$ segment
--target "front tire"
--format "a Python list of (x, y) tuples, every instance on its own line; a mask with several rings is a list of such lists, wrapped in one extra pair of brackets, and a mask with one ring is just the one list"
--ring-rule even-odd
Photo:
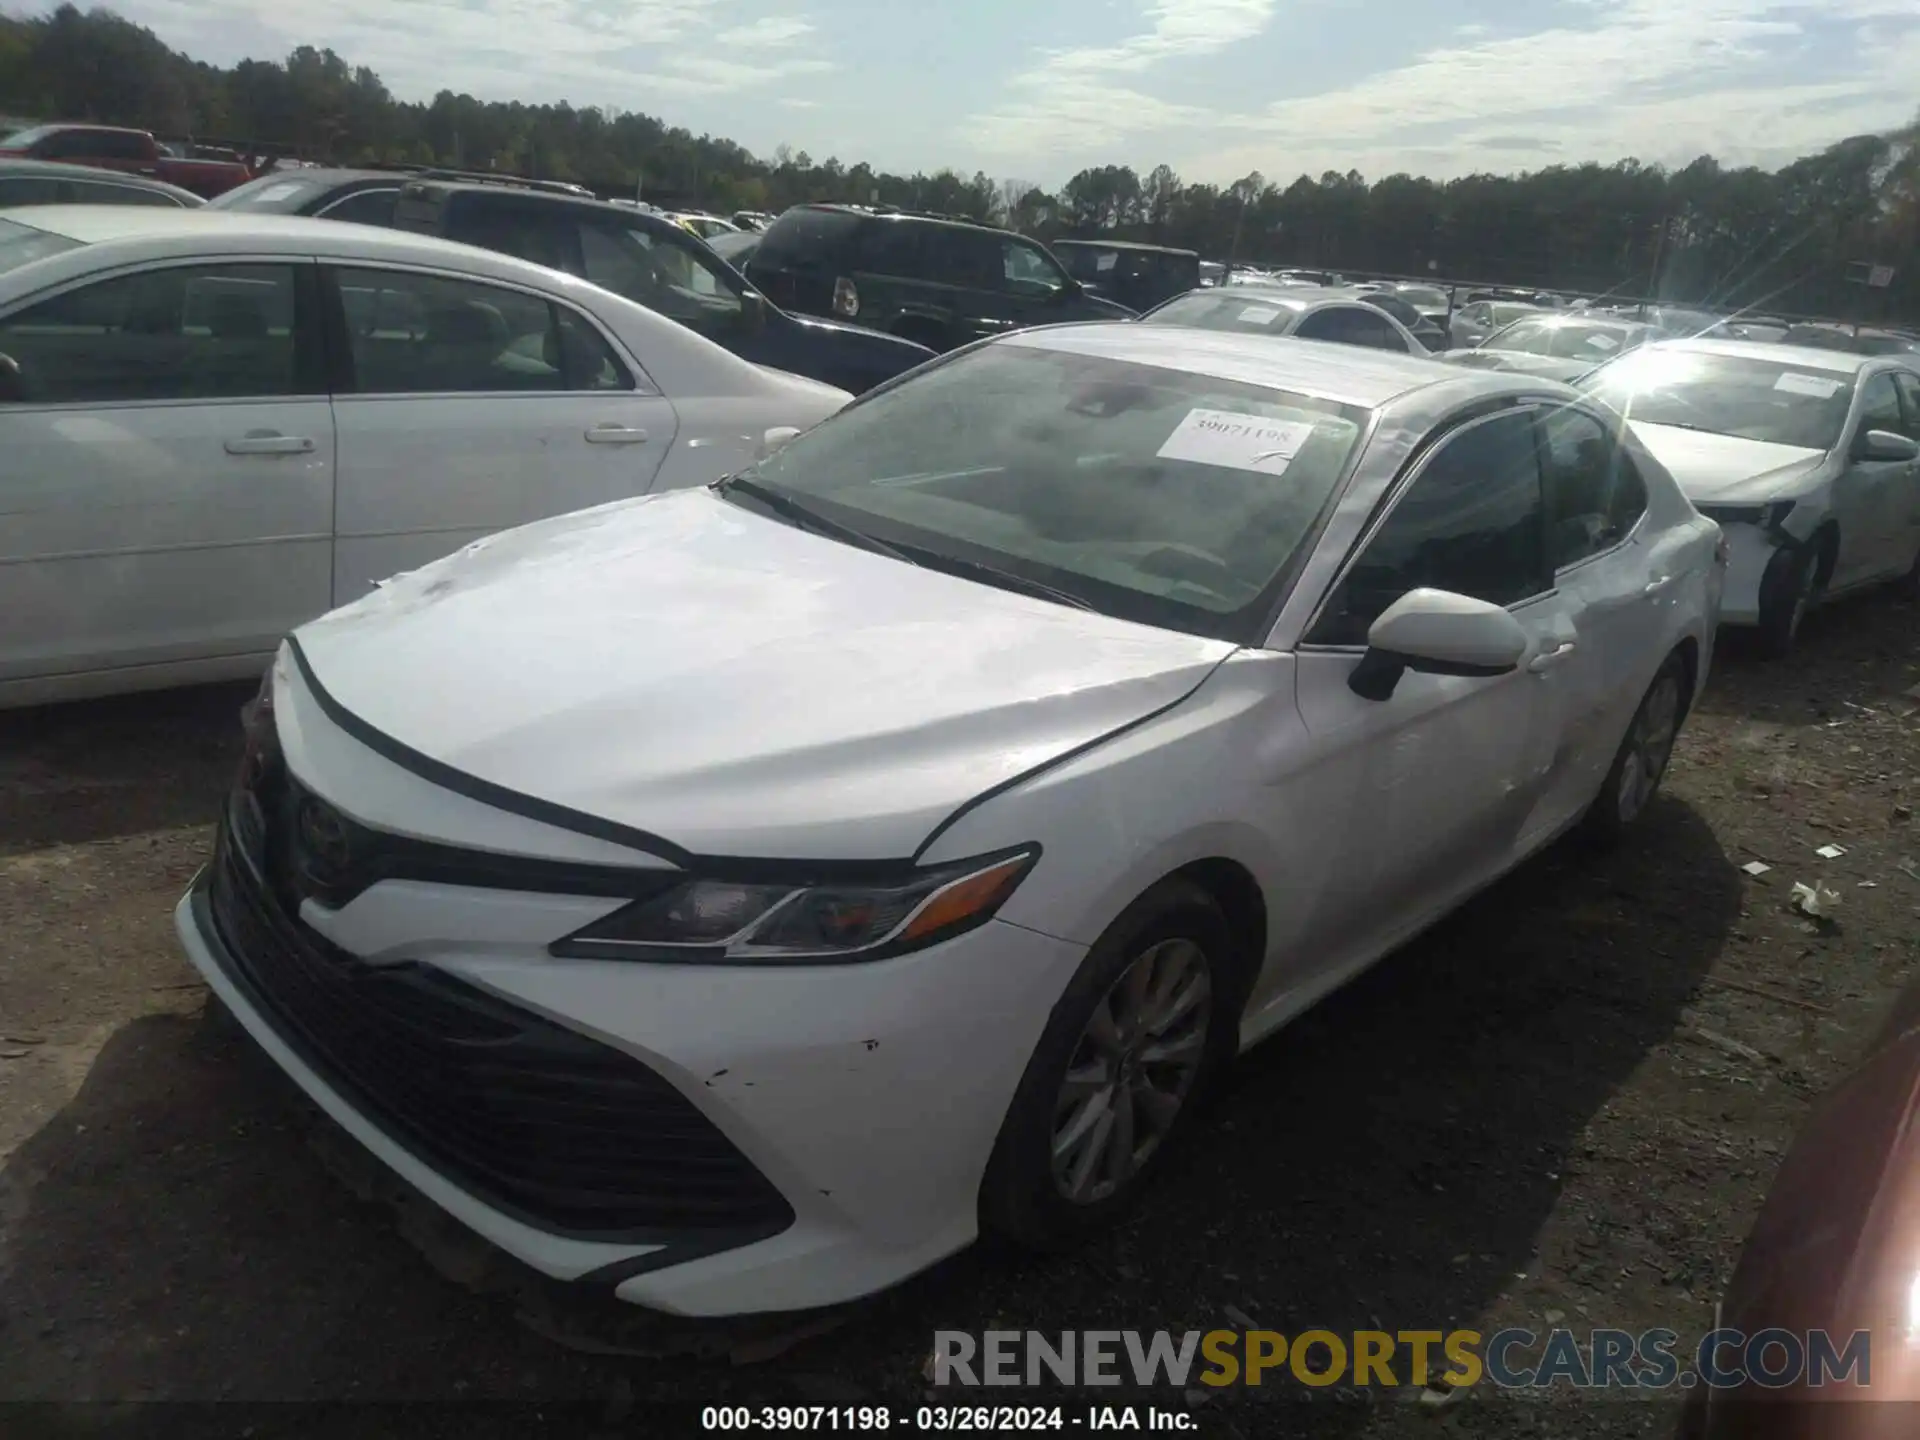
[(1641, 816), (1654, 797), (1665, 772), (1685, 713), (1689, 686), (1688, 667), (1678, 651), (1667, 658), (1642, 698), (1600, 791), (1582, 822), (1587, 837), (1603, 845), (1616, 844)]
[(1057, 1249), (1112, 1222), (1131, 1203), (1184, 1134), (1215, 1079), (1236, 1053), (1245, 969), (1239, 943), (1215, 899), (1199, 886), (1176, 877), (1156, 885), (1132, 904), (1094, 945), (1052, 1011), (1002, 1126), (981, 1190), (982, 1226), (1029, 1249)]
[(1783, 553), (1778, 579), (1773, 584), (1763, 584), (1758, 630), (1760, 650), (1769, 658), (1783, 658), (1791, 651), (1807, 614), (1820, 596), (1824, 543), (1809, 543)]

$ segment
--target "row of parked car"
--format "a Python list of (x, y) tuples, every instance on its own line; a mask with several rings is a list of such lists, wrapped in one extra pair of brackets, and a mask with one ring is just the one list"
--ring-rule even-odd
[[(53, 205), (0, 212), (0, 698), (14, 703), (267, 669), (210, 863), (175, 912), (179, 939), (225, 1011), (384, 1168), (544, 1275), (686, 1315), (826, 1306), (894, 1284), (989, 1231), (1041, 1247), (1112, 1222), (1175, 1151), (1229, 1060), (1561, 834), (1620, 841), (1646, 811), (1711, 669), (1719, 623), (1744, 618), (1789, 641), (1814, 600), (1881, 579), (1920, 581), (1920, 372), (1907, 359), (1711, 338), (1625, 344), (1573, 386), (1522, 366), (1438, 363), (1394, 316), (1344, 286), (1197, 286), (1136, 317), (1024, 236), (850, 207), (800, 206), (761, 231), (745, 277), (668, 219), (557, 191), (445, 177), (294, 172), (212, 208)], [(785, 372), (826, 358), (906, 371), (832, 386)]]

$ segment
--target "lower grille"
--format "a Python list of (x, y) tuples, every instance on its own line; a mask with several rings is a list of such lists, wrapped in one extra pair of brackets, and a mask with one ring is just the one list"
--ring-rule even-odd
[(272, 826), (234, 820), (252, 813), (250, 797), (239, 794), (221, 831), (207, 885), (210, 917), (231, 959), (233, 977), (301, 1058), (408, 1150), (492, 1206), (540, 1228), (581, 1238), (639, 1240), (740, 1231), (741, 1241), (779, 1232), (794, 1219), (787, 1202), (720, 1131), (669, 1082), (630, 1056), (534, 1015), (425, 965), (371, 966), (326, 941), (286, 913), (263, 878), (260, 851), (272, 848)]

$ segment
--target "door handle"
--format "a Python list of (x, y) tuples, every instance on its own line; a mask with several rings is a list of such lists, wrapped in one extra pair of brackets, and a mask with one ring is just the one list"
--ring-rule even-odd
[(584, 437), (588, 443), (603, 444), (632, 444), (645, 442), (649, 438), (647, 430), (615, 424), (599, 424), (587, 430)]
[(1570, 657), (1577, 648), (1574, 642), (1564, 642), (1555, 649), (1537, 656), (1527, 664), (1527, 668), (1531, 673), (1540, 674), (1547, 672)]
[(282, 435), (274, 432), (252, 432), (241, 437), (231, 438), (224, 442), (224, 450), (231, 455), (307, 454), (314, 451), (316, 443), (312, 438)]
[(1648, 582), (1643, 588), (1643, 594), (1647, 596), (1653, 596), (1662, 592), (1674, 582), (1675, 577), (1671, 575), (1658, 577)]

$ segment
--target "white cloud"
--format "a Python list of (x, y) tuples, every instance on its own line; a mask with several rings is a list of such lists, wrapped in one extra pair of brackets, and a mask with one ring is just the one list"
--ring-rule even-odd
[(814, 24), (802, 17), (770, 17), (758, 19), (722, 32), (716, 37), (720, 44), (743, 47), (781, 47), (790, 45), (814, 32)]
[[(1727, 161), (1789, 159), (1849, 134), (1898, 123), (1911, 107), (1910, 77), (1920, 50), (1920, 36), (1909, 29), (1898, 42), (1873, 39), (1875, 22), (1913, 16), (1912, 0), (1695, 0), (1686, 8), (1655, 0), (1609, 4), (1601, 24), (1436, 50), (1397, 70), (1378, 74), (1342, 91), (1276, 102), (1254, 117), (1214, 116), (1220, 129), (1256, 132), (1261, 142), (1196, 148), (1187, 162), (1220, 176), (1277, 168), (1284, 142), (1313, 135), (1314, 164), (1378, 175), (1403, 167), (1450, 173), (1568, 159), (1638, 157), (1653, 163), (1710, 152)], [(1858, 21), (1868, 28), (1847, 80), (1778, 81), (1761, 70), (1769, 54), (1800, 40), (1803, 20)], [(1533, 160), (1507, 149), (1495, 166), (1478, 147), (1483, 136), (1533, 136), (1540, 152)], [(1408, 141), (1419, 146), (1428, 127), (1451, 132), (1423, 147), (1425, 164), (1413, 167), (1395, 159)]]
[[(1901, 124), (1913, 110), (1911, 78), (1920, 59), (1914, 0), (1585, 0), (1580, 18), (1527, 36), (1492, 39), (1483, 25), (1455, 26), (1447, 42), (1401, 66), (1339, 89), (1282, 100), (1249, 114), (1159, 96), (1150, 70), (1168, 60), (1216, 51), (1256, 36), (1270, 18), (1273, 0), (1161, 0), (1146, 12), (1152, 28), (1118, 46), (1052, 53), (1012, 81), (1005, 102), (962, 126), (961, 135), (999, 160), (1060, 171), (1129, 160), (1147, 142), (1190, 178), (1223, 181), (1257, 170), (1272, 176), (1355, 168), (1374, 178), (1400, 169), (1439, 176), (1633, 155), (1651, 163), (1710, 153), (1733, 163), (1780, 163), (1849, 134)], [(1824, 67), (1817, 79), (1794, 79), (1793, 58), (1805, 48), (1807, 24), (1849, 22), (1861, 27), (1859, 52), (1845, 68)]]
[(1012, 102), (965, 123), (966, 137), (989, 152), (1032, 154), (1040, 137), (1061, 151), (1104, 143), (1108, 146), (1130, 134), (1187, 125), (1207, 119), (1207, 112), (1197, 107), (1166, 102), (1108, 78), (1117, 75), (1138, 76), (1171, 59), (1206, 55), (1258, 36), (1270, 20), (1276, 0), (1151, 0), (1145, 11), (1149, 29), (1115, 46), (1047, 52), (1037, 66), (1011, 79)]
[(299, 44), (325, 44), (354, 64), (370, 64), (402, 99), (425, 99), (444, 88), (469, 91), (485, 99), (566, 102), (640, 107), (658, 95), (696, 96), (734, 93), (833, 67), (799, 46), (811, 29), (803, 19), (769, 19), (746, 24), (724, 34), (751, 33), (760, 47), (781, 47), (779, 57), (760, 62), (713, 56), (714, 24), (723, 0), (309, 0), (289, 0), (277, 7), (262, 7), (257, 0), (121, 0), (120, 8), (132, 21), (153, 26), (167, 42), (198, 58), (230, 63), (248, 53), (279, 58)]

